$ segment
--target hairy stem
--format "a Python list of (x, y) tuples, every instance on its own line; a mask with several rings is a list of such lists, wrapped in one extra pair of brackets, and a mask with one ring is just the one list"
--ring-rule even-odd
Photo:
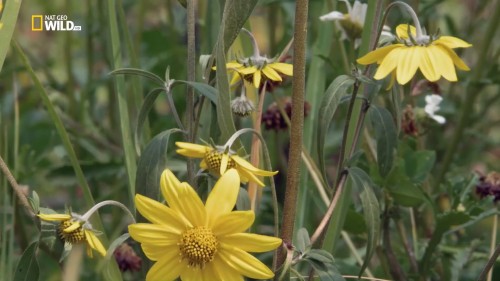
[(7, 179), (11, 185), (16, 195), (23, 206), (29, 214), (30, 214), (33, 218), (35, 214), (26, 196), (19, 185), (1, 156), (0, 157), (0, 168)]
[[(195, 46), (196, 42), (195, 31), (195, 24), (196, 16), (195, 12), (196, 4), (196, 0), (187, 0), (187, 80), (195, 82), (196, 71), (195, 66), (196, 54), (196, 50)], [(186, 116), (187, 114), (186, 126), (188, 133), (188, 142), (194, 142), (194, 133), (195, 129), (193, 125), (194, 123), (194, 89), (191, 87), (187, 87), (187, 93)], [(194, 163), (193, 159), (188, 158), (187, 163), (188, 182), (193, 186), (194, 182)]]

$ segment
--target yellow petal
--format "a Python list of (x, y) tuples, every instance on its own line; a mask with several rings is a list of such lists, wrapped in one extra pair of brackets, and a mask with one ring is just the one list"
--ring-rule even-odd
[(250, 66), (252, 67), (249, 67), (238, 69), (238, 72), (244, 75), (249, 75), (254, 73), (258, 71), (258, 69), (254, 66)]
[(218, 255), (225, 263), (238, 272), (245, 276), (256, 279), (268, 279), (273, 277), (274, 273), (265, 265), (257, 259), (251, 255), (243, 251), (238, 248), (230, 247), (225, 248), (222, 243), (219, 248)]
[(460, 69), (466, 71), (470, 71), (470, 69), (465, 63), (453, 50), (443, 46), (441, 47), (445, 50), (451, 58), (455, 66)]
[(158, 245), (159, 246), (163, 246), (176, 245), (179, 241), (181, 233), (178, 233), (176, 229), (172, 228), (167, 225), (158, 225), (146, 223), (138, 223), (134, 224), (129, 224), (128, 229), (129, 233), (133, 239), (141, 243)]
[(219, 171), (220, 175), (222, 175), (226, 172), (228, 163), (229, 161), (229, 155), (227, 153), (223, 153), (221, 158), (221, 162)]
[(293, 76), (293, 66), (292, 64), (276, 62), (274, 63), (268, 64), (268, 66), (281, 73), (287, 76)]
[(237, 62), (233, 62), (235, 61), (226, 63), (226, 68), (229, 68), (227, 69), (232, 68), (236, 69), (242, 67), (243, 67), (243, 65)]
[(401, 49), (401, 53), (399, 57), (398, 65), (396, 70), (396, 74), (397, 80), (399, 84), (403, 85), (410, 81), (414, 76), (419, 65), (420, 55), (420, 46), (414, 46)]
[(262, 70), (262, 71), (267, 78), (273, 81), (282, 81), (282, 79), (280, 75), (272, 68), (267, 65)]
[(180, 148), (176, 152), (179, 154), (189, 157), (199, 158), (203, 158), (206, 152), (210, 150), (211, 150), (211, 148), (207, 146), (201, 145), (185, 142), (175, 142), (176, 146)]
[(154, 244), (149, 244), (143, 243), (142, 242), (141, 247), (144, 253), (149, 259), (153, 261), (157, 261), (161, 259), (165, 256), (165, 253), (176, 253), (176, 255), (180, 255), (179, 247), (177, 244), (168, 246), (161, 246)]
[(211, 263), (218, 274), (219, 278), (217, 280), (239, 281), (244, 281), (244, 279), (242, 275), (237, 271), (227, 266), (223, 260), (219, 257), (215, 256), (213, 261)]
[(395, 70), (398, 64), (402, 50), (402, 48), (397, 48), (388, 53), (381, 62), (374, 76), (374, 79), (379, 80), (383, 79), (384, 78)]
[(64, 229), (63, 232), (68, 233), (70, 233), (74, 231), (80, 227), (81, 227), (81, 223), (77, 221), (73, 222), (72, 222), (70, 226)]
[(146, 276), (146, 281), (160, 281), (158, 280), (167, 281), (171, 281), (175, 280), (179, 276), (181, 272), (185, 271), (187, 268), (187, 261), (181, 261), (180, 257), (177, 252), (173, 252), (166, 252), (163, 257), (154, 264), (149, 270)]
[(238, 74), (234, 74), (230, 82), (231, 87), (232, 86), (239, 82), (240, 80), (240, 75)]
[(211, 280), (225, 280), (221, 278), (220, 277), (214, 266), (213, 262), (208, 262), (210, 263), (206, 263), (204, 268), (201, 270), (203, 277), (203, 279), (197, 279), (200, 280), (206, 281)]
[(213, 189), (208, 196), (205, 206), (207, 214), (208, 214), (209, 226), (212, 226), (217, 220), (220, 216), (231, 212), (235, 205), (239, 190), (240, 183), (240, 179), (238, 174), (235, 169), (230, 169), (222, 175), (216, 183)]
[(186, 230), (186, 225), (175, 211), (161, 203), (136, 193), (135, 200), (136, 206), (139, 212), (149, 221), (155, 224), (167, 225), (171, 228), (177, 230), (175, 232), (179, 234)]
[[(203, 270), (199, 270), (199, 268), (190, 266), (181, 271), (180, 274), (181, 278), (179, 278), (183, 281), (204, 281), (207, 279), (204, 279)], [(148, 281), (158, 281), (156, 280), (145, 280)], [(163, 279), (158, 279), (161, 280)]]
[(432, 54), (434, 57), (430, 58), (435, 60), (433, 63), (434, 67), (439, 71), (444, 78), (450, 81), (457, 81), (456, 73), (455, 70), (454, 65), (452, 60), (446, 51), (442, 46), (435, 45), (427, 46), (428, 50), (428, 54)]
[(65, 221), (71, 219), (71, 215), (67, 214), (38, 214), (37, 216), (41, 219), (45, 221)]
[(261, 80), (261, 71), (259, 70), (257, 71), (253, 74), (253, 83), (255, 88), (259, 88)]
[(192, 187), (186, 183), (180, 183), (179, 181), (171, 171), (167, 169), (162, 173), (160, 185), (162, 193), (169, 206), (187, 221), (192, 226), (205, 225), (206, 219), (206, 212), (202, 201)]
[(402, 44), (395, 44), (387, 46), (375, 50), (368, 53), (362, 57), (357, 59), (357, 63), (361, 64), (362, 65), (366, 65), (382, 61), (386, 55), (394, 49), (396, 48), (400, 48), (401, 46), (405, 46)]
[(262, 176), (272, 176), (277, 174), (279, 172), (277, 171), (268, 171), (259, 169), (254, 166), (250, 163), (244, 159), (236, 155), (232, 155), (231, 158), (235, 161), (237, 165), (255, 174)]
[(442, 45), (452, 49), (455, 48), (467, 48), (472, 46), (473, 45), (461, 39), (455, 37), (449, 36), (442, 36), (437, 39), (438, 40), (433, 41), (433, 44)]
[(423, 52), (420, 63), (420, 69), (422, 73), (425, 77), (428, 80), (432, 82), (438, 81), (441, 75), (434, 68), (433, 64), (429, 55), (429, 51), (428, 48), (423, 48)]
[(255, 174), (251, 172), (241, 168), (238, 169), (238, 173), (240, 176), (240, 178), (244, 178), (246, 180), (241, 180), (241, 182), (246, 182), (251, 181), (257, 183), (260, 187), (264, 187), (265, 185)]
[(232, 212), (221, 215), (218, 219), (214, 221), (214, 223), (211, 227), (215, 236), (219, 237), (224, 235), (237, 233), (246, 231), (253, 223), (255, 219), (255, 215), (253, 211), (232, 211)]
[(265, 252), (270, 251), (275, 249), (282, 244), (282, 239), (270, 236), (261, 235), (250, 233), (234, 233), (236, 234), (227, 235), (222, 238), (220, 242), (224, 247), (231, 248), (231, 247), (238, 248), (244, 251), (249, 252)]
[(84, 232), (85, 234), (86, 240), (91, 248), (95, 250), (103, 256), (106, 256), (106, 250), (101, 242), (93, 232), (89, 230), (85, 230)]
[(402, 39), (409, 39), (408, 32), (408, 25), (411, 33), (414, 38), (416, 37), (416, 29), (414, 26), (406, 24), (401, 24), (397, 26), (396, 31), (397, 36)]

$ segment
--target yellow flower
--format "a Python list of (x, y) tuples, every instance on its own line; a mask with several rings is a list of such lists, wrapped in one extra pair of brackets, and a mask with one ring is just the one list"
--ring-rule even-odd
[(408, 33), (408, 25), (403, 24), (398, 26), (396, 30), (399, 43), (383, 47), (375, 50), (358, 59), (358, 63), (364, 65), (375, 63), (380, 65), (373, 78), (379, 80), (391, 74), (393, 79), (396, 79), (398, 83), (403, 85), (410, 81), (419, 68), (426, 79), (432, 82), (439, 80), (442, 77), (450, 81), (457, 81), (455, 66), (459, 69), (467, 71), (471, 69), (460, 59), (453, 49), (456, 48), (467, 48), (472, 46), (472, 45), (458, 38), (450, 36), (442, 36), (436, 39), (431, 36), (420, 34), (420, 30), (417, 31), (414, 26), (410, 26), (411, 37)]
[(279, 172), (275, 172), (262, 170), (255, 167), (247, 161), (231, 151), (225, 153), (223, 147), (218, 147), (214, 148), (207, 146), (183, 142), (176, 142), (176, 144), (179, 148), (176, 152), (181, 155), (193, 158), (201, 158), (203, 159), (200, 164), (200, 169), (207, 170), (217, 175), (222, 175), (229, 169), (234, 168), (238, 172), (241, 182), (245, 183), (251, 181), (256, 183), (263, 187), (265, 184), (256, 176), (273, 176)]
[(87, 243), (87, 252), (88, 256), (93, 257), (92, 249), (96, 251), (103, 256), (107, 255), (104, 247), (94, 232), (90, 223), (85, 220), (81, 220), (83, 218), (75, 214), (38, 214), (37, 216), (41, 219), (45, 221), (55, 221), (60, 222), (58, 232), (62, 240), (67, 243), (74, 244)]
[(146, 281), (165, 281), (174, 280), (179, 277), (184, 281), (196, 281), (201, 280), (214, 281), (218, 280), (243, 281), (244, 276), (255, 279), (268, 279), (274, 276), (273, 272), (265, 265), (247, 252), (266, 252), (276, 248), (283, 242), (278, 238), (248, 233), (242, 233), (252, 225), (255, 218), (253, 211), (233, 211), (238, 194), (240, 180), (236, 170), (230, 169), (219, 179), (210, 193), (205, 204), (201, 200), (194, 190), (188, 183), (179, 181), (170, 170), (166, 170), (162, 173), (160, 185), (163, 196), (168, 206), (144, 196), (136, 194), (135, 201), (138, 210), (150, 223), (142, 223), (132, 224), (128, 227), (131, 237), (140, 243), (145, 254), (151, 260), (156, 262), (147, 273)]
[(288, 76), (293, 76), (293, 65), (291, 64), (279, 62), (274, 62), (264, 57), (254, 58), (253, 57), (245, 60), (240, 63), (236, 61), (230, 62), (226, 64), (226, 68), (233, 70), (240, 74), (234, 75), (230, 84), (232, 85), (239, 81), (241, 75), (246, 79), (251, 81), (255, 88), (259, 88), (265, 80), (270, 80), (276, 82), (281, 82), (282, 80), (281, 74)]

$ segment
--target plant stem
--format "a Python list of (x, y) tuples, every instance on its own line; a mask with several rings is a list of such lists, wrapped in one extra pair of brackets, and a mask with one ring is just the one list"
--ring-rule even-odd
[[(187, 80), (195, 82), (196, 74), (195, 62), (196, 58), (196, 50), (195, 46), (196, 42), (195, 31), (195, 27), (196, 13), (195, 15), (196, 0), (187, 0), (187, 73)], [(187, 95), (186, 116), (187, 114), (186, 126), (188, 134), (188, 142), (194, 142), (194, 95), (194, 89), (191, 87), (187, 87)], [(187, 169), (188, 181), (193, 187), (194, 181), (194, 162), (192, 158), (188, 158), (187, 163)]]
[(35, 214), (26, 196), (23, 192), (21, 188), (12, 174), (6, 163), (4, 161), (2, 157), (0, 155), (0, 168), (8, 181), (11, 185), (16, 195), (23, 206), (26, 210), (31, 216), (33, 218)]
[(486, 265), (480, 274), (480, 275), (477, 280), (478, 281), (482, 281), (486, 279), (486, 277), (492, 268), (493, 266), (500, 254), (500, 244), (498, 244), (494, 252), (490, 258), (489, 259)]
[[(307, 23), (309, 0), (297, 0), (295, 10), (294, 37), (294, 45), (292, 95), (292, 109), (291, 120), (290, 147), (284, 207), (281, 237), (285, 243), (291, 243), (292, 239), (295, 219), (298, 190), (298, 185), (300, 178), (300, 173), (303, 131), (304, 115), (305, 76), (306, 54), (307, 30)], [(282, 250), (278, 256), (278, 266), (282, 265), (286, 257), (286, 253)]]
[(491, 19), (490, 24), (482, 40), (481, 39), (482, 45), (478, 53), (478, 59), (473, 72), (472, 77), (466, 88), (466, 96), (462, 105), (458, 123), (444, 156), (441, 168), (436, 178), (435, 186), (438, 187), (444, 179), (445, 175), (449, 168), (456, 150), (460, 142), (463, 142), (463, 134), (468, 124), (469, 118), (474, 115), (473, 112), (476, 97), (480, 96), (479, 91), (481, 87), (479, 83), (480, 80), (484, 71), (488, 69), (487, 65), (491, 62), (488, 56), (492, 41), (494, 39), (500, 23), (500, 2), (497, 2), (494, 14), (490, 17)]

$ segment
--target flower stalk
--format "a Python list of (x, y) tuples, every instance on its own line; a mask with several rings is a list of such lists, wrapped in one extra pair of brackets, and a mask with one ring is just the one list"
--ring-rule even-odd
[[(195, 46), (196, 42), (195, 31), (195, 22), (196, 16), (195, 12), (196, 0), (187, 0), (187, 73), (187, 80), (193, 82), (195, 81), (196, 65), (196, 50)], [(194, 89), (191, 87), (187, 87), (186, 119), (188, 135), (187, 136), (187, 142), (194, 142), (194, 135), (195, 129), (193, 124), (195, 124), (194, 119)], [(188, 181), (192, 186), (194, 182), (194, 161), (191, 159), (187, 159), (187, 169)]]

